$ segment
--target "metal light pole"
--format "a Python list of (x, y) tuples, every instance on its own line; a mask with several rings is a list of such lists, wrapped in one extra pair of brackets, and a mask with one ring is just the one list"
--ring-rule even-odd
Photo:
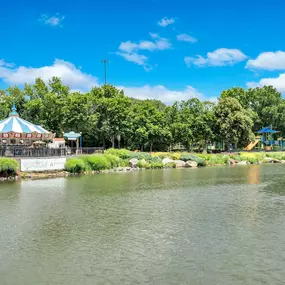
[(102, 60), (103, 65), (104, 63), (104, 80), (105, 84), (104, 85), (108, 84), (107, 83), (106, 77), (107, 75), (107, 66), (108, 60), (104, 59), (105, 60)]

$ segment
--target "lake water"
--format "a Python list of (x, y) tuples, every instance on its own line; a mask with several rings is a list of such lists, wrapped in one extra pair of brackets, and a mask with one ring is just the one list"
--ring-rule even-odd
[(196, 169), (176, 169), (109, 174), (90, 176), (0, 184), (0, 285), (61, 285), (156, 284), (163, 285), (174, 284), (237, 285), (284, 284), (285, 274), (285, 165), (253, 165), (251, 166), (219, 167)]

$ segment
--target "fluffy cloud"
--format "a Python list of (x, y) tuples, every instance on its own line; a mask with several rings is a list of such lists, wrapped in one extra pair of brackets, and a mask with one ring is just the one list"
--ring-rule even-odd
[(148, 57), (146, 57), (146, 56), (135, 53), (128, 53), (116, 52), (116, 54), (122, 57), (128, 61), (135, 63), (139, 65), (143, 65), (142, 66), (146, 65), (146, 63), (148, 59)]
[(264, 78), (262, 79), (258, 82), (248, 82), (247, 85), (250, 88), (261, 87), (267, 85), (267, 86), (270, 85), (274, 87), (280, 92), (285, 93), (285, 73), (283, 73), (278, 76), (279, 77), (268, 78)]
[(246, 68), (257, 69), (276, 70), (284, 70), (285, 68), (285, 52), (281, 51), (277, 51), (275, 52), (264, 52), (258, 55), (259, 56), (255, 59), (248, 60), (247, 65), (246, 63)]
[(193, 87), (191, 86), (187, 86), (184, 90), (180, 91), (172, 90), (167, 89), (166, 87), (161, 85), (154, 86), (144, 85), (146, 86), (138, 87), (119, 87), (117, 88), (123, 89), (126, 95), (130, 97), (144, 100), (145, 99), (153, 99), (160, 100), (166, 104), (170, 104), (176, 101), (187, 100), (193, 98), (205, 99), (203, 95), (197, 90)]
[(0, 59), (0, 67), (12, 67), (15, 65), (13, 63), (9, 63), (4, 60), (5, 59)]
[[(0, 59), (0, 78), (9, 84), (15, 84), (22, 85), (25, 83), (33, 84), (36, 77), (40, 77), (46, 82), (54, 76), (60, 77), (64, 84), (68, 85), (72, 90), (83, 91), (87, 91), (94, 87), (99, 85), (97, 78), (91, 75), (82, 72), (81, 70), (71, 63), (63, 60), (56, 59), (52, 65), (37, 68), (21, 66), (20, 67), (4, 66), (5, 61)], [(198, 98), (202, 100), (206, 100), (215, 101), (215, 98), (205, 98), (198, 90), (191, 86), (187, 86), (184, 90), (180, 91), (176, 90), (171, 90), (162, 85), (151, 86), (146, 84), (145, 86), (137, 87), (117, 86), (117, 88), (124, 90), (126, 95), (133, 98), (142, 99), (157, 99), (167, 104), (171, 104), (175, 101), (187, 100), (191, 98)], [(144, 59), (127, 58), (131, 60), (137, 60), (138, 64), (144, 65)]]
[(169, 49), (171, 48), (171, 44), (168, 39), (163, 38), (159, 38), (157, 34), (157, 37), (155, 41), (153, 41), (141, 40), (141, 41), (137, 43), (129, 41), (123, 42), (120, 44), (119, 49), (120, 50), (124, 52), (129, 52), (129, 53), (140, 50), (147, 50), (153, 52), (151, 51), (160, 50), (164, 50)]
[(58, 26), (62, 27), (62, 23), (65, 17), (66, 16), (63, 16), (57, 13), (57, 14), (53, 16), (49, 16), (45, 14), (42, 14), (40, 18), (39, 17), (40, 22), (41, 22), (47, 25), (54, 26)]
[(53, 64), (53, 65), (36, 68), (23, 66), (16, 67), (0, 65), (0, 78), (6, 82), (10, 84), (15, 84), (34, 83), (35, 78), (40, 77), (46, 82), (53, 76), (59, 77), (62, 79), (63, 83), (69, 86), (73, 89), (87, 90), (95, 86), (98, 86), (98, 82), (97, 78), (91, 75), (84, 73), (78, 68), (71, 63), (63, 60), (56, 59)]
[(122, 42), (121, 43), (119, 47), (119, 51), (116, 52), (116, 55), (118, 55), (122, 57), (126, 60), (137, 64), (143, 66), (146, 71), (148, 71), (152, 69), (152, 67), (147, 63), (148, 59), (148, 57), (138, 53), (141, 51), (150, 51), (150, 52), (166, 50), (171, 48), (171, 44), (168, 39), (162, 38), (157, 34), (150, 33), (150, 37), (151, 36), (153, 40), (152, 41), (146, 40), (142, 40), (138, 42), (134, 42), (130, 41)]
[(177, 35), (177, 40), (180, 41), (195, 43), (198, 41), (197, 39), (189, 35), (184, 33), (185, 34), (181, 34)]
[(184, 60), (186, 64), (188, 67), (192, 64), (199, 66), (221, 66), (232, 65), (236, 63), (240, 62), (246, 59), (247, 57), (244, 53), (237, 49), (233, 49), (221, 48), (212, 52), (208, 52), (206, 56), (206, 57), (199, 55), (195, 58), (191, 57), (185, 57)]
[(167, 26), (175, 23), (175, 19), (173, 18), (169, 18), (165, 17), (161, 19), (158, 23), (158, 25), (162, 27), (166, 27)]

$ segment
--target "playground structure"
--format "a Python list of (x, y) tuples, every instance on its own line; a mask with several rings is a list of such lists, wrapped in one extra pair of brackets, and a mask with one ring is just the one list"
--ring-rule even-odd
[(277, 147), (278, 148), (284, 148), (285, 144), (283, 138), (279, 138), (276, 140), (273, 139), (273, 134), (275, 134), (279, 132), (279, 131), (274, 130), (269, 127), (265, 127), (263, 128), (256, 133), (260, 134), (260, 136), (256, 136), (256, 137), (255, 141), (249, 143), (243, 150), (248, 151), (253, 150), (256, 146), (260, 150), (266, 150), (268, 151), (272, 150)]

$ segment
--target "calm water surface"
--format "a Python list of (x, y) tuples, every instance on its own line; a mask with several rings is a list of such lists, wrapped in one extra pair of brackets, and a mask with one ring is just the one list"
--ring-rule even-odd
[(0, 285), (57, 285), (142, 284), (237, 285), (284, 284), (285, 276), (285, 165), (257, 165), (250, 166), (192, 169), (148, 171), (133, 173), (122, 173), (82, 177), (0, 184)]

